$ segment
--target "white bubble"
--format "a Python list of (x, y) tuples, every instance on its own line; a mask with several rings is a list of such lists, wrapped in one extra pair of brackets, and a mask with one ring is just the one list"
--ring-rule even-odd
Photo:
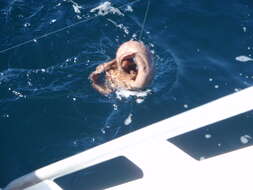
[(215, 89), (219, 88), (219, 85), (215, 85), (214, 88), (217, 88)]
[(245, 27), (243, 27), (243, 31), (246, 32), (247, 28)]
[(23, 96), (25, 99), (26, 96), (17, 91), (13, 90), (12, 93), (17, 96), (22, 98)]
[(136, 103), (140, 104), (140, 103), (144, 102), (144, 99), (142, 98), (137, 98), (136, 101)]
[(250, 139), (251, 141), (252, 137), (248, 135), (244, 135), (240, 137), (240, 140), (242, 144), (247, 144), (249, 141)]
[(133, 114), (130, 113), (128, 117), (125, 119), (124, 123), (126, 126), (131, 124), (132, 122), (132, 118)]
[(125, 11), (132, 12), (133, 12), (133, 8), (129, 5), (128, 4), (125, 10)]
[(42, 67), (41, 72), (45, 72), (47, 71), (43, 68)]
[(26, 23), (25, 22), (24, 27), (28, 27), (32, 24), (29, 23)]
[(118, 109), (118, 108), (117, 104), (113, 104), (113, 108), (116, 112)]
[(32, 86), (32, 83), (29, 81), (27, 82), (28, 86)]
[(209, 81), (212, 82), (213, 80), (213, 78), (209, 78)]
[(52, 19), (50, 22), (50, 24), (52, 24), (56, 22), (56, 19)]
[(74, 98), (71, 99), (74, 101), (78, 100), (74, 97)]
[(102, 128), (100, 131), (104, 134), (107, 132)]
[(244, 62), (253, 61), (253, 59), (247, 56), (243, 55), (242, 55), (240, 56), (239, 56), (235, 58), (237, 61)]
[(210, 134), (205, 134), (205, 138), (208, 139), (209, 139), (213, 136)]
[(2, 117), (7, 118), (11, 117), (10, 116), (9, 114), (3, 114)]
[(188, 106), (187, 104), (186, 104), (184, 104), (184, 108), (186, 108), (187, 110)]

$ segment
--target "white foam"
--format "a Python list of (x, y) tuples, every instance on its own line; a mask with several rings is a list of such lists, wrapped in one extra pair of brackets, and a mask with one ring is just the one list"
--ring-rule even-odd
[(131, 124), (132, 122), (132, 118), (133, 114), (131, 112), (128, 117), (125, 119), (124, 123), (126, 126)]
[(186, 104), (184, 104), (184, 108), (186, 108), (187, 110), (188, 106), (187, 104)]
[(117, 14), (121, 16), (125, 16), (124, 15), (119, 9), (112, 6), (111, 3), (112, 2), (107, 1), (94, 8), (89, 11), (92, 12), (97, 12), (98, 15), (104, 16), (110, 13), (115, 14)]
[(12, 90), (12, 93), (21, 98), (26, 98), (26, 96), (19, 92), (14, 90)]
[(205, 138), (208, 139), (209, 139), (213, 136), (210, 134), (205, 134)]
[(121, 100), (123, 98), (128, 98), (132, 96), (134, 96), (138, 98), (143, 98), (147, 96), (147, 95), (151, 93), (151, 91), (152, 90), (148, 89), (144, 91), (134, 91), (126, 90), (120, 89), (122, 90), (117, 90), (116, 93), (116, 97)]
[(56, 22), (56, 19), (52, 19), (50, 22), (50, 24), (52, 24)]
[(144, 102), (144, 99), (142, 98), (137, 98), (136, 101), (136, 103), (140, 104), (140, 103)]
[(252, 137), (248, 135), (244, 135), (240, 137), (240, 140), (242, 144), (247, 144), (249, 141), (250, 139), (251, 141)]
[(129, 31), (127, 27), (122, 24), (118, 24), (114, 21), (110, 19), (106, 19), (115, 25), (117, 27), (121, 29), (127, 34), (129, 34)]
[(132, 36), (133, 39), (136, 39), (137, 38), (137, 34), (135, 32)]
[(99, 130), (104, 134), (106, 133), (105, 129), (102, 128), (102, 129)]
[(116, 112), (118, 109), (118, 108), (117, 104), (113, 104), (113, 108)]
[(74, 10), (75, 13), (80, 14), (81, 13), (80, 9), (83, 8), (77, 4), (78, 3), (73, 2), (72, 6)]
[(81, 13), (80, 9), (82, 9), (82, 6), (78, 5), (79, 4), (72, 0), (63, 0), (71, 3), (72, 3), (72, 7), (73, 7), (75, 13), (80, 14)]
[(129, 5), (128, 4), (125, 10), (125, 11), (132, 12), (133, 12), (133, 8)]
[(237, 61), (244, 62), (253, 61), (253, 59), (247, 56), (242, 55), (240, 56), (239, 56), (235, 58)]
[(32, 85), (31, 81), (29, 81), (27, 82), (28, 86), (32, 86)]
[(24, 27), (28, 27), (32, 25), (30, 23), (26, 23), (25, 22)]

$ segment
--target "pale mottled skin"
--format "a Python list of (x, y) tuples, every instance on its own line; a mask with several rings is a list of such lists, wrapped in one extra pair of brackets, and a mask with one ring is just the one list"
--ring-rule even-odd
[[(149, 83), (152, 77), (152, 64), (151, 55), (149, 51), (142, 42), (134, 41), (127, 41), (121, 45), (118, 49), (116, 54), (116, 58), (109, 62), (99, 65), (93, 73), (91, 73), (90, 78), (92, 82), (93, 87), (103, 94), (108, 94), (118, 89), (136, 90), (140, 90), (146, 87)], [(98, 84), (97, 80), (99, 74), (103, 73), (105, 72), (105, 84)], [(127, 70), (127, 69), (130, 65), (131, 66), (137, 69)]]

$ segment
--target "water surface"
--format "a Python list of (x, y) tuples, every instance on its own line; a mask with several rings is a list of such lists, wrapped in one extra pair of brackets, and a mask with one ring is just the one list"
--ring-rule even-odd
[[(166, 1), (152, 1), (141, 39), (152, 50), (155, 68), (155, 77), (148, 90), (147, 96), (140, 98), (134, 96), (127, 98), (118, 98), (115, 94), (108, 97), (101, 96), (92, 88), (88, 79), (88, 74), (99, 64), (114, 58), (116, 50), (121, 43), (131, 39), (139, 39), (145, 12), (147, 5), (147, 1), (110, 0), (112, 9), (107, 12), (90, 11), (106, 1), (98, 1), (44, 0), (40, 1), (26, 0), (5, 0), (0, 2), (0, 51), (22, 43), (24, 44), (0, 53), (0, 148), (1, 152), (0, 161), (0, 187), (4, 186), (13, 179), (53, 162), (74, 154), (173, 115), (190, 109), (215, 99), (251, 86), (253, 82), (253, 61), (238, 61), (237, 57), (242, 56), (251, 57), (253, 45), (252, 31), (253, 27), (253, 5), (251, 1), (245, 1), (233, 0), (228, 3), (216, 0), (212, 1), (203, 0), (189, 1), (174, 0)], [(248, 113), (243, 120), (222, 125), (218, 130), (211, 127), (174, 139), (172, 142), (192, 150), (191, 154), (197, 159), (207, 157), (239, 147), (251, 144), (253, 113)]]

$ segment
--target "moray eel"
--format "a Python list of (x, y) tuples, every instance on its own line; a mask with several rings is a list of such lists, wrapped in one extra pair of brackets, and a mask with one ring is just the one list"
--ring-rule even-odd
[[(141, 42), (131, 40), (124, 43), (119, 47), (116, 53), (116, 58), (108, 62), (101, 64), (97, 66), (95, 71), (91, 73), (89, 78), (92, 82), (92, 86), (101, 93), (105, 95), (111, 93), (117, 89), (134, 90), (141, 90), (145, 88), (150, 82), (152, 78), (152, 71), (153, 71), (151, 54), (148, 48)], [(105, 73), (104, 82), (99, 82), (99, 76), (103, 73)]]

